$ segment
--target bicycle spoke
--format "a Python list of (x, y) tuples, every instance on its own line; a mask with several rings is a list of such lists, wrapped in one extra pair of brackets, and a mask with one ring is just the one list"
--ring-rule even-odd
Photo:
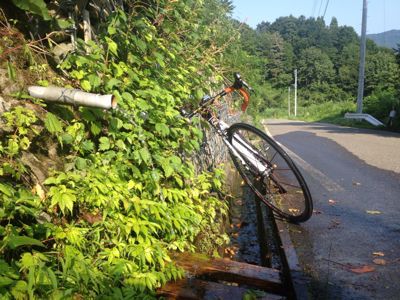
[(240, 160), (232, 156), (235, 165), (245, 181), (260, 199), (263, 202), (270, 207), (273, 211), (291, 221), (298, 222), (307, 220), (311, 216), (312, 210), (312, 202), (310, 194), (304, 180), (293, 162), (281, 148), (269, 137), (257, 129), (247, 124), (238, 123), (230, 127), (228, 133), (231, 142), (233, 140), (242, 152), (238, 153), (247, 165), (243, 165)]

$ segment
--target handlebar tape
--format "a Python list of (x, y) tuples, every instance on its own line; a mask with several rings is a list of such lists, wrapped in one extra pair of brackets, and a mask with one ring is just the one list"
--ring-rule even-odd
[[(248, 106), (250, 100), (250, 96), (248, 92), (244, 89), (243, 88), (239, 88), (238, 90), (239, 92), (242, 96), (244, 100), (241, 106), (241, 110), (244, 112), (245, 112)], [(224, 91), (228, 94), (232, 92), (237, 89), (235, 87), (231, 86), (232, 87), (226, 87)]]
[(242, 111), (245, 112), (249, 104), (250, 99), (250, 95), (249, 94), (245, 89), (241, 88), (240, 87), (239, 91), (241, 95), (242, 95), (244, 100), (243, 101), (241, 108)]

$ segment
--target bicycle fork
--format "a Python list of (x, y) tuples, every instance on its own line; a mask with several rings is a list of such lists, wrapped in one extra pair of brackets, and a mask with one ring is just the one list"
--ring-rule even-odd
[(257, 170), (260, 175), (264, 177), (269, 176), (271, 172), (270, 168), (266, 167), (259, 159), (257, 159), (255, 151), (251, 149), (242, 138), (235, 134), (232, 140), (232, 145), (227, 139), (223, 139), (225, 144), (233, 155), (239, 159), (242, 165), (249, 169), (252, 167)]
[[(273, 181), (275, 186), (281, 194), (287, 193), (287, 191), (274, 176), (273, 171), (274, 167), (267, 166), (261, 161), (256, 157), (259, 156), (257, 152), (250, 147), (240, 136), (234, 134), (233, 139), (231, 144), (225, 139), (223, 140), (232, 153), (239, 159), (243, 166), (250, 170), (249, 164), (259, 172), (258, 174), (263, 178), (268, 178)], [(246, 159), (242, 158), (245, 157)]]
[(231, 154), (238, 158), (240, 162), (244, 167), (250, 171), (252, 171), (251, 168), (258, 171), (258, 174), (262, 177), (269, 177), (272, 172), (272, 168), (264, 164), (257, 156), (259, 156), (255, 150), (241, 137), (237, 134), (233, 134), (232, 143), (229, 142), (226, 133), (229, 127), (226, 123), (218, 119), (210, 118), (208, 121), (217, 129), (217, 133), (222, 137), (223, 141), (228, 148)]

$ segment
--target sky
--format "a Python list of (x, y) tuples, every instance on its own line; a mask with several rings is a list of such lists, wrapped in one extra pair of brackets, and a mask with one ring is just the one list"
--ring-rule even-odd
[[(292, 15), (296, 17), (303, 15), (308, 18), (312, 17), (316, 18), (325, 14), (325, 23), (329, 26), (332, 17), (336, 17), (340, 26), (346, 25), (353, 27), (359, 35), (361, 31), (362, 9), (363, 0), (279, 0), (275, 1), (269, 0), (231, 0), (235, 7), (233, 17), (248, 24), (254, 28), (263, 21), (273, 22), (279, 17)], [(400, 30), (400, 0), (368, 0), (367, 11), (368, 9), (367, 28), (367, 34), (379, 33), (395, 29)]]

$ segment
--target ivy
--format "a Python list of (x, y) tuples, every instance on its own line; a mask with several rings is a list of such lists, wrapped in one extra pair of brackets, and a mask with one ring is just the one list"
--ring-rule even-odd
[(51, 18), (47, 9), (46, 4), (43, 0), (12, 0), (13, 3), (19, 8), (27, 11), (40, 16), (45, 20), (50, 20)]
[[(10, 111), (4, 113), (0, 118), (4, 121), (3, 125), (7, 133), (0, 138), (0, 155), (2, 159), (0, 159), (0, 176), (10, 176), (18, 180), (21, 178), (22, 174), (26, 172), (26, 168), (21, 161), (21, 152), (29, 149), (32, 139), (40, 133), (33, 126), (38, 120), (34, 111), (21, 106), (17, 106)], [(1, 120), (0, 125), (2, 125)]]
[(45, 126), (47, 130), (51, 133), (57, 133), (62, 132), (62, 125), (61, 123), (55, 115), (49, 112), (48, 112), (46, 117), (44, 121)]
[[(209, 28), (213, 23), (207, 21), (204, 1), (162, 1), (144, 6), (127, 5), (127, 10), (113, 13), (98, 34), (98, 43), (79, 41), (79, 47), (59, 65), (83, 89), (91, 92), (112, 93), (118, 98), (118, 109), (111, 112), (88, 108), (74, 109), (70, 117), (55, 111), (45, 113), (42, 122), (32, 110), (17, 108), (2, 117), (10, 132), (1, 139), (0, 150), (3, 174), (19, 179), (24, 172), (23, 164), (15, 171), (23, 151), (31, 150), (32, 142), (39, 143), (43, 136), (58, 144), (58, 153), (63, 156), (64, 166), (55, 171), (43, 182), (45, 193), (44, 198), (34, 194), (19, 181), (17, 186), (4, 178), (0, 179), (0, 237), (0, 294), (17, 298), (27, 294), (30, 298), (98, 298), (145, 299), (154, 296), (154, 290), (167, 282), (183, 276), (183, 271), (175, 266), (169, 255), (171, 251), (194, 251), (196, 238), (202, 230), (217, 226), (217, 215), (225, 215), (227, 205), (210, 191), (221, 188), (222, 175), (218, 172), (197, 174), (189, 158), (199, 147), (201, 132), (180, 116), (179, 107), (193, 105), (195, 95), (213, 87), (204, 85), (219, 63), (219, 57), (211, 55), (216, 46)], [(225, 240), (224, 236), (213, 233), (216, 241)], [(42, 126), (42, 132), (35, 129), (36, 124)]]

